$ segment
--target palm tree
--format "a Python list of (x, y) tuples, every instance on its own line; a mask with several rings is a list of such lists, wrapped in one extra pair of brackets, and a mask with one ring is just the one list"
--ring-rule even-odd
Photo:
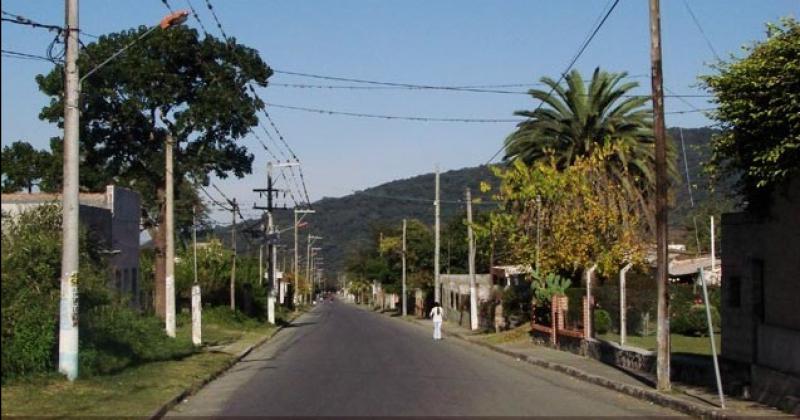
[[(578, 71), (574, 70), (564, 77), (566, 87), (547, 77), (540, 79), (550, 90), (530, 89), (529, 93), (533, 98), (542, 101), (542, 105), (531, 111), (516, 111), (514, 115), (528, 117), (505, 141), (505, 161), (520, 159), (528, 165), (538, 161), (553, 159), (559, 168), (564, 168), (574, 163), (576, 158), (589, 156), (595, 149), (609, 143), (615, 145), (616, 154), (608, 163), (609, 175), (632, 194), (632, 198), (640, 202), (643, 211), (649, 216), (651, 212), (647, 202), (655, 191), (654, 160), (654, 144), (652, 110), (644, 107), (651, 97), (629, 94), (632, 90), (639, 86), (638, 82), (624, 81), (627, 73), (609, 73), (596, 68), (587, 87)], [(669, 158), (670, 171), (675, 174), (674, 159)], [(668, 155), (674, 155), (673, 147), (668, 143)]]

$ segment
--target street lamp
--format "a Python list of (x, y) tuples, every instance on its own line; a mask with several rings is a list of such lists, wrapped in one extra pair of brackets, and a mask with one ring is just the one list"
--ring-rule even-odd
[[(79, 136), (80, 112), (80, 86), (82, 81), (122, 53), (145, 36), (152, 32), (152, 28), (134, 41), (89, 71), (83, 78), (79, 78), (77, 62), (79, 51), (78, 0), (67, 0), (65, 12), (66, 27), (65, 36), (66, 49), (65, 55), (64, 126), (64, 152), (62, 202), (62, 249), (60, 293), (59, 349), (58, 370), (67, 376), (68, 380), (73, 381), (78, 376), (79, 337), (78, 324), (79, 246)], [(182, 22), (188, 15), (187, 11), (173, 13), (163, 19), (158, 27), (166, 29)]]

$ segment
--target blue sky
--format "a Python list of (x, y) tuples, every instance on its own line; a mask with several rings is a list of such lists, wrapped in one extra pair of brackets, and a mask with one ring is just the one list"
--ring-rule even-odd
[[(274, 69), (345, 77), (420, 84), (473, 85), (537, 82), (541, 76), (558, 77), (609, 1), (486, 1), (270, 0), (211, 0), (227, 34), (256, 49)], [(303, 163), (312, 201), (327, 196), (339, 196), (380, 183), (431, 171), (438, 162), (443, 171), (486, 163), (514, 127), (513, 123), (485, 124), (392, 121), (322, 115), (275, 108), (269, 112)], [(536, 103), (527, 96), (437, 91), (300, 89), (272, 85), (261, 93), (271, 103), (352, 112), (432, 117), (511, 118), (514, 110), (535, 108)], [(649, 57), (648, 4), (647, 0), (622, 0), (575, 67), (586, 74), (596, 67), (640, 75), (641, 93), (649, 93)], [(714, 49), (722, 56), (741, 55), (741, 45), (764, 38), (764, 23), (788, 15), (798, 16), (800, 5), (796, 0), (744, 1), (688, 1)], [(36, 115), (48, 99), (38, 92), (33, 77), (52, 68), (48, 62), (2, 58), (2, 145), (22, 138), (43, 149), (51, 136), (60, 134), (56, 126), (39, 121)], [(681, 0), (661, 1), (665, 86), (675, 93), (698, 94), (697, 75), (707, 73), (714, 56)], [(100, 34), (156, 22), (168, 12), (160, 0), (116, 1), (81, 0), (80, 21), (84, 32)], [(2, 23), (2, 49), (43, 55), (53, 35), (46, 31)], [(250, 189), (263, 186), (267, 156), (253, 138), (244, 140), (256, 156), (254, 173), (242, 180), (222, 180), (218, 185), (249, 207), (255, 198)], [(63, 1), (3, 0), (2, 10), (46, 23), (63, 24)], [(695, 127), (710, 123), (700, 113), (667, 115), (667, 126)], [(340, 83), (276, 74), (270, 82), (331, 85)], [(203, 0), (191, 0), (210, 33), (220, 35)], [(667, 99), (667, 112), (692, 109), (676, 99)], [(695, 108), (709, 108), (704, 98), (688, 98)], [(174, 9), (187, 8), (186, 0), (169, 0)], [(191, 18), (186, 24), (197, 28), (197, 22)]]

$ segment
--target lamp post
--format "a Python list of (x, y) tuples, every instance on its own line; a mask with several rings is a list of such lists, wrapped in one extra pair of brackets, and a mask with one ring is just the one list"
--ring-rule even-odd
[(156, 28), (166, 29), (185, 21), (189, 12), (183, 11), (174, 13), (164, 18), (159, 25), (154, 27), (94, 68), (88, 71), (84, 77), (80, 78), (77, 62), (79, 50), (78, 0), (65, 0), (65, 79), (64, 102), (64, 148), (62, 204), (62, 250), (60, 292), (59, 348), (58, 369), (71, 381), (77, 378), (79, 346), (78, 322), (79, 248), (79, 137), (80, 113), (80, 88), (82, 81), (104, 66)]

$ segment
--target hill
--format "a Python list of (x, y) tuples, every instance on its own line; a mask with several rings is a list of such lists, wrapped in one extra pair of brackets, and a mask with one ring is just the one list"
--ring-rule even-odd
[[(301, 230), (300, 241), (300, 253), (305, 254), (305, 239), (308, 232), (322, 237), (322, 255), (329, 273), (335, 273), (342, 269), (346, 254), (367, 240), (372, 228), (384, 225), (398, 226), (404, 218), (416, 218), (432, 225), (434, 221), (434, 209), (432, 203), (434, 196), (434, 173), (429, 173), (393, 181), (337, 198), (324, 198), (312, 204), (317, 213), (306, 217), (309, 225)], [(702, 174), (702, 162), (709, 157), (709, 141), (715, 130), (708, 128), (695, 128), (687, 129), (672, 128), (667, 131), (675, 141), (678, 152), (678, 166), (681, 176), (679, 182), (673, 186), (675, 204), (670, 214), (670, 223), (673, 227), (673, 238), (679, 239), (685, 235), (685, 220), (691, 208), (689, 196), (685, 181), (685, 170), (680, 138), (682, 132), (685, 146), (686, 160), (693, 187), (693, 197), (696, 207), (709, 199), (707, 178)], [(470, 187), (474, 195), (480, 197), (479, 184), (482, 180), (497, 184), (488, 166), (479, 166), (444, 172), (440, 175), (442, 203), (441, 215), (443, 223), (463, 211), (463, 195), (465, 187)], [(292, 226), (293, 216), (291, 209), (276, 211), (275, 223), (282, 229)], [(290, 253), (293, 248), (293, 233), (289, 230), (281, 235), (280, 242)], [(239, 246), (243, 253), (257, 253), (257, 246), (250, 242)], [(228, 238), (229, 227), (221, 227), (216, 232), (224, 239)], [(290, 264), (291, 254), (285, 260)], [(730, 189), (729, 183), (724, 189)]]

